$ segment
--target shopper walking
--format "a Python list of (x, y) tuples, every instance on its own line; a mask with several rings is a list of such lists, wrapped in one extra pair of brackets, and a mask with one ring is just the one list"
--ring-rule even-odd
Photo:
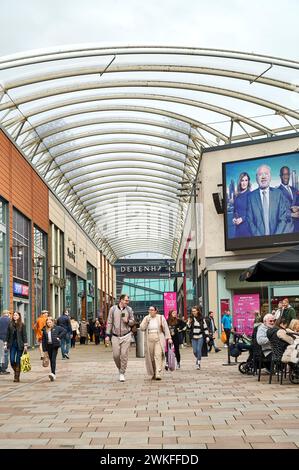
[(166, 343), (167, 340), (170, 346), (172, 343), (171, 335), (165, 317), (159, 314), (156, 306), (149, 306), (148, 315), (144, 317), (140, 325), (140, 329), (145, 332), (145, 361), (147, 372), (153, 378), (151, 379), (161, 380), (161, 375), (163, 364), (163, 360)]
[(210, 338), (208, 351), (210, 352), (212, 349), (213, 346), (216, 353), (220, 351), (221, 349), (216, 346), (215, 341), (217, 328), (215, 323), (213, 311), (209, 311), (209, 314), (207, 319), (206, 320), (207, 325), (208, 327)]
[(43, 333), (42, 333), (44, 326), (45, 328), (46, 321), (48, 317), (48, 312), (47, 310), (43, 310), (40, 314), (40, 316), (38, 317), (34, 326), (34, 330), (36, 339), (39, 344), (40, 356), (41, 360), (42, 360), (44, 355), (42, 347), (42, 337)]
[(42, 343), (43, 351), (48, 353), (50, 361), (51, 372), (49, 375), (49, 379), (52, 381), (56, 380), (56, 362), (58, 350), (62, 343), (62, 340), (66, 338), (67, 333), (66, 329), (60, 326), (54, 324), (54, 321), (52, 317), (48, 317), (45, 326), (43, 330)]
[(82, 319), (79, 326), (80, 340), (80, 344), (86, 344), (86, 341), (88, 341), (88, 325), (86, 321), (86, 320)]
[(200, 363), (202, 356), (208, 356), (207, 345), (209, 341), (209, 333), (208, 328), (206, 322), (203, 317), (200, 307), (194, 306), (191, 310), (191, 317), (188, 321), (188, 327), (190, 328), (191, 344), (192, 342), (193, 353), (196, 359), (196, 364), (195, 366), (198, 371), (201, 367)]
[(4, 349), (4, 344), (6, 340), (7, 333), (9, 324), (11, 319), (9, 310), (3, 310), (0, 320), (0, 375), (7, 375), (11, 372), (7, 371), (8, 365), (8, 351), (5, 347)]
[(70, 346), (71, 344), (72, 328), (69, 315), (69, 311), (65, 310), (63, 314), (57, 319), (57, 325), (65, 329), (66, 331), (66, 335), (62, 338), (61, 343), (61, 349), (62, 359), (70, 359), (69, 354)]
[(100, 343), (101, 329), (102, 329), (101, 325), (98, 319), (96, 319), (93, 326), (93, 333), (95, 340), (95, 345), (101, 344)]
[(27, 335), (25, 326), (22, 320), (21, 314), (17, 311), (13, 313), (12, 320), (8, 326), (6, 340), (3, 347), (9, 349), (11, 366), (14, 371), (14, 382), (20, 382), (20, 368), (21, 358), (22, 354), (27, 352), (28, 343), (27, 342)]
[(114, 361), (119, 372), (119, 381), (124, 382), (125, 380), (125, 376), (128, 360), (129, 349), (131, 341), (131, 327), (135, 324), (134, 313), (131, 307), (129, 307), (129, 296), (125, 294), (120, 296), (118, 305), (115, 305), (110, 308), (107, 321), (105, 342), (108, 346), (111, 337), (112, 342), (113, 356)]
[(177, 311), (175, 310), (170, 310), (167, 322), (169, 329), (174, 348), (177, 364), (177, 368), (180, 368), (181, 359), (179, 347), (180, 347), (180, 332), (183, 331), (184, 327), (186, 326), (184, 322), (180, 319), (178, 317)]
[(75, 318), (73, 317), (70, 318), (70, 319), (72, 331), (71, 344), (71, 348), (75, 348), (76, 340), (77, 335), (79, 335), (79, 324)]
[(225, 347), (229, 347), (230, 333), (231, 335), (232, 327), (232, 321), (231, 312), (228, 310), (226, 310), (222, 318), (221, 323), (222, 328), (222, 332), (225, 332), (226, 336), (226, 342)]

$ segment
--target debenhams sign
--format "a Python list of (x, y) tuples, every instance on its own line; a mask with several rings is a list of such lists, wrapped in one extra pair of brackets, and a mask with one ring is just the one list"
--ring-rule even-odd
[[(133, 265), (129, 266), (120, 266), (120, 273), (154, 273), (169, 272), (169, 268), (168, 266), (154, 265)], [(170, 266), (170, 271), (174, 271), (174, 267)]]
[(120, 268), (120, 272), (123, 273), (133, 273), (140, 272), (138, 273), (149, 272), (161, 272), (162, 270), (162, 266), (158, 266), (156, 265), (154, 266), (121, 266)]

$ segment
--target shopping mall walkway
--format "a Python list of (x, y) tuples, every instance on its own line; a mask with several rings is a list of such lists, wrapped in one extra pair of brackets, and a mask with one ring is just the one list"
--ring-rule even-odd
[(299, 386), (287, 383), (282, 386), (275, 383), (268, 385), (268, 376), (264, 375), (260, 384), (256, 377), (242, 376), (235, 366), (225, 368), (222, 364), (226, 357), (226, 350), (203, 359), (201, 372), (195, 370), (191, 348), (182, 349), (182, 368), (174, 372), (165, 372), (162, 382), (150, 381), (144, 374), (144, 360), (135, 358), (135, 347), (131, 348), (129, 365), (126, 383), (118, 383), (111, 350), (91, 344), (86, 346), (77, 346), (71, 353), (71, 359), (62, 361), (59, 355), (56, 382), (49, 382), (47, 372), (41, 367), (37, 349), (31, 353), (33, 368), (32, 372), (22, 375), (20, 384), (12, 384), (12, 376), (0, 376), (0, 448), (180, 448), (299, 448)]

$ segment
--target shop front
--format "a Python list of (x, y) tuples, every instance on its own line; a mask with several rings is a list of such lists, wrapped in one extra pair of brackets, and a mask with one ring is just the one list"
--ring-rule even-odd
[(263, 315), (277, 309), (278, 303), (281, 299), (288, 298), (291, 305), (295, 310), (299, 319), (299, 281), (277, 282), (273, 283), (265, 282), (252, 282), (240, 281), (239, 278), (242, 272), (241, 270), (233, 270), (229, 271), (217, 271), (217, 284), (219, 321), (221, 321), (221, 316), (227, 308), (232, 312), (233, 324), (236, 331), (242, 333), (250, 334), (256, 313)]
[(77, 283), (76, 274), (68, 270), (66, 270), (65, 292), (65, 308), (68, 309), (71, 315), (77, 318)]
[(18, 311), (22, 314), (22, 319), (25, 324), (29, 342), (32, 343), (33, 337), (32, 333), (33, 323), (31, 315), (31, 306), (32, 302), (31, 293), (31, 224), (30, 220), (25, 217), (22, 213), (15, 209), (13, 209), (13, 243), (12, 247), (13, 273), (13, 309)]
[(8, 295), (9, 273), (8, 253), (7, 234), (7, 204), (4, 200), (0, 199), (0, 315), (3, 310), (8, 308), (9, 304)]
[(87, 262), (87, 321), (91, 319), (95, 319), (96, 313), (96, 288), (95, 290), (96, 284), (96, 268), (91, 265), (91, 264)]
[(47, 304), (47, 237), (45, 233), (41, 230), (35, 226), (33, 231), (34, 237), (34, 290), (35, 306), (34, 310), (35, 322), (43, 309), (45, 311)]

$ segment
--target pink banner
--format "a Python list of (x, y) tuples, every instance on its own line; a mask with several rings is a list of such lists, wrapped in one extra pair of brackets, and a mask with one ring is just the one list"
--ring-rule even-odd
[(164, 315), (167, 321), (169, 315), (169, 311), (172, 310), (177, 310), (177, 293), (175, 292), (165, 292), (164, 295)]
[(256, 312), (260, 312), (260, 298), (259, 294), (243, 294), (239, 295), (233, 295), (233, 325), (236, 332), (242, 334), (251, 335), (252, 333), (255, 316)]

